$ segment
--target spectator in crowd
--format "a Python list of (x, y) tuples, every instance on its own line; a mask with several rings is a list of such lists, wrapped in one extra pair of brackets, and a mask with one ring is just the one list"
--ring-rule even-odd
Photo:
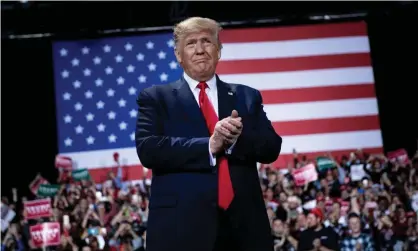
[(348, 235), (342, 240), (341, 245), (341, 251), (356, 251), (360, 250), (365, 251), (374, 251), (374, 243), (370, 234), (362, 233), (360, 216), (352, 212), (348, 217), (348, 229), (349, 227)]
[(19, 234), (18, 225), (14, 223), (15, 224), (10, 225), (7, 231), (5, 236), (2, 239), (2, 246), (1, 250), (3, 251), (8, 250), (12, 250), (21, 251), (25, 250), (25, 246), (20, 233)]
[(325, 227), (323, 224), (324, 216), (322, 210), (319, 208), (313, 208), (308, 214), (308, 229), (304, 230), (301, 232), (297, 251), (306, 251), (311, 250), (326, 251), (331, 250), (336, 251), (339, 249), (338, 244), (338, 240), (339, 238), (335, 232), (331, 227)]

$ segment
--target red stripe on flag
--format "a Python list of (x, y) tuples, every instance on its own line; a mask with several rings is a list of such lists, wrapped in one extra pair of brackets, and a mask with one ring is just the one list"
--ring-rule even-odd
[(265, 59), (243, 60), (220, 61), (217, 67), (217, 74), (235, 74), (250, 73), (273, 72), (301, 71), (304, 70), (312, 70), (330, 68), (357, 67), (364, 66), (371, 66), (370, 53), (356, 53), (352, 54), (326, 55), (317, 56), (282, 58)]
[[(276, 168), (282, 169), (287, 167), (288, 163), (291, 163), (293, 166), (293, 154), (282, 154), (284, 155), (280, 155), (278, 159), (274, 162), (271, 165)], [(344, 155), (348, 157), (351, 152), (354, 152), (358, 149), (346, 149), (348, 150), (334, 151), (330, 151), (330, 152), (334, 158), (338, 161), (340, 161), (342, 156)], [(314, 160), (319, 156), (326, 156), (324, 155), (328, 152), (311, 152), (307, 153), (300, 153), (298, 154), (299, 158), (300, 161), (302, 157), (302, 156), (306, 156), (308, 160)], [(365, 153), (372, 154), (378, 154), (383, 153), (383, 148), (365, 148), (361, 150)], [(314, 144), (316, 142), (306, 142)]]
[(261, 91), (262, 98), (264, 104), (280, 104), (285, 103), (308, 102), (318, 101), (337, 100), (346, 99), (363, 98), (367, 98), (376, 97), (375, 89), (373, 83), (368, 84), (362, 84), (354, 85), (338, 86), (320, 87), (316, 87), (293, 89), (271, 90), (267, 90)]
[(231, 29), (223, 30), (220, 35), (220, 38), (223, 43), (256, 42), (292, 40), (299, 39), (307, 39), (333, 37), (354, 36), (363, 36), (367, 35), (366, 23), (362, 22), (349, 22), (347, 23), (321, 24), (314, 25), (283, 27), (253, 28), (243, 29)]
[(280, 136), (302, 135), (311, 134), (325, 133), (346, 132), (350, 131), (371, 130), (380, 130), (380, 124), (379, 119), (377, 115), (371, 116), (351, 117), (324, 119), (307, 120), (297, 121), (276, 122), (272, 123), (275, 130)]
[[(144, 174), (142, 165), (131, 165), (129, 166), (125, 166), (122, 168), (123, 172), (123, 181), (132, 180), (140, 180), (144, 178), (143, 174)], [(117, 168), (95, 168), (93, 169), (89, 169), (89, 172), (92, 178), (95, 182), (96, 183), (101, 183), (105, 182), (108, 178), (108, 174), (111, 170), (112, 171), (116, 174), (117, 172)], [(151, 178), (152, 176), (152, 170), (148, 170), (147, 177), (147, 178)]]

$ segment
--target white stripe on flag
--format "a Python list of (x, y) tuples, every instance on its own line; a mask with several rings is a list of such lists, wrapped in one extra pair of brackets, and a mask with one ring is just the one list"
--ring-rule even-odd
[(358, 99), (335, 100), (327, 101), (305, 102), (297, 103), (275, 104), (270, 104), (263, 106), (268, 118), (273, 122), (290, 121), (302, 120), (319, 119), (333, 118), (357, 116), (378, 115), (378, 107), (376, 98), (360, 98)]
[(382, 139), (380, 130), (369, 130), (365, 131), (357, 131), (351, 132), (331, 133), (318, 134), (304, 135), (300, 135), (283, 137), (282, 152), (281, 154), (291, 154), (293, 149), (297, 149), (297, 151), (301, 153), (306, 152), (312, 152), (333, 151), (349, 149), (368, 148), (373, 148), (382, 147)]
[(319, 87), (360, 84), (369, 83), (374, 83), (374, 79), (372, 67), (346, 67), (348, 68), (325, 69), (288, 72), (255, 73), (247, 74), (226, 74), (220, 75), (220, 79), (226, 82), (233, 83), (243, 84), (259, 90), (292, 89), (296, 88)]
[(370, 51), (368, 36), (351, 36), (349, 37), (327, 38), (307, 39), (282, 41), (266, 42), (236, 43), (227, 43), (223, 44), (221, 61), (255, 59), (280, 58), (291, 57), (312, 56), (338, 54), (361, 53), (366, 53)]
[(70, 153), (64, 153), (63, 155), (70, 157), (75, 161), (75, 168), (94, 168), (115, 167), (117, 166), (113, 158), (113, 154), (118, 151), (121, 165), (136, 165), (141, 164), (137, 155), (136, 148), (134, 147), (130, 147), (128, 148), (114, 149), (91, 151), (78, 152)]

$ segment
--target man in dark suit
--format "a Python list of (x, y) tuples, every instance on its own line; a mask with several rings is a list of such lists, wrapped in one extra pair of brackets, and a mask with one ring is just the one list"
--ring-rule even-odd
[(259, 91), (243, 85), (224, 83), (215, 73), (222, 47), (218, 34), (221, 28), (215, 21), (206, 18), (194, 17), (180, 23), (174, 28), (175, 54), (184, 71), (183, 77), (174, 83), (150, 87), (140, 93), (137, 100), (139, 108), (136, 133), (136, 145), (139, 158), (144, 166), (153, 170), (153, 174), (147, 231), (147, 251), (235, 251), (273, 251), (273, 242), (256, 166), (257, 162), (270, 163), (276, 160), (281, 150), (282, 139), (276, 133), (263, 110), (262, 99)]

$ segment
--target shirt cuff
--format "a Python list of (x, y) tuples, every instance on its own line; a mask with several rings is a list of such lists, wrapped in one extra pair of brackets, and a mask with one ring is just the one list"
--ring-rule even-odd
[(216, 157), (212, 155), (211, 151), (210, 150), (210, 141), (208, 145), (209, 158), (209, 162), (211, 166), (216, 166)]
[(228, 156), (229, 155), (231, 154), (234, 147), (237, 141), (235, 141), (229, 148), (225, 150), (225, 152)]

